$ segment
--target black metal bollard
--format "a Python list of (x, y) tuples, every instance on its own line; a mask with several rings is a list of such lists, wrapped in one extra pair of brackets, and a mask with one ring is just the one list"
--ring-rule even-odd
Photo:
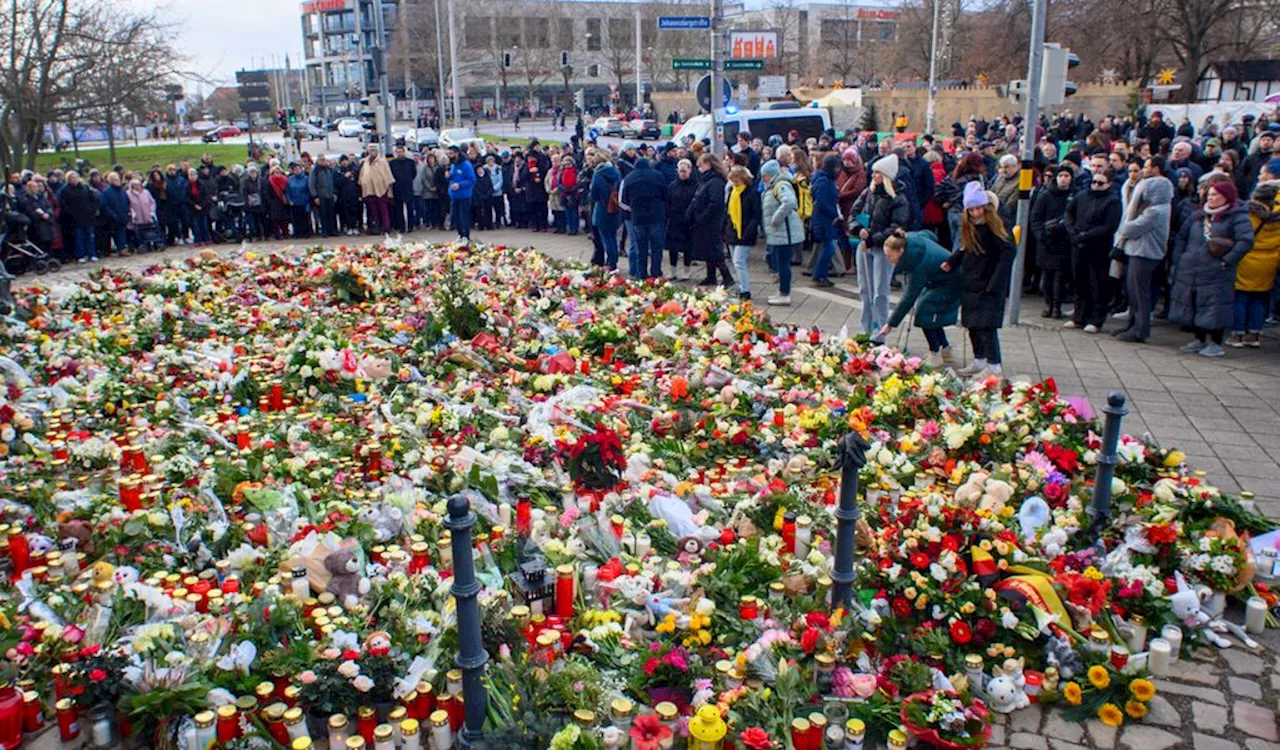
[(1128, 413), (1126, 406), (1126, 397), (1121, 392), (1112, 392), (1108, 397), (1106, 406), (1102, 409), (1105, 419), (1102, 447), (1097, 462), (1094, 492), (1089, 512), (1092, 519), (1091, 527), (1095, 533), (1100, 531), (1110, 519), (1111, 507), (1111, 485), (1118, 459), (1117, 451), (1122, 418)]
[(834, 584), (832, 594), (832, 606), (849, 606), (852, 600), (853, 585), (855, 581), (854, 563), (856, 524), (859, 517), (857, 504), (858, 474), (866, 462), (866, 451), (870, 445), (856, 432), (850, 432), (840, 439), (837, 450), (837, 462), (841, 469), (841, 482), (837, 508), (834, 513), (837, 520), (836, 550), (832, 578)]
[(453, 572), (454, 580), (451, 591), (456, 601), (457, 623), (459, 638), (459, 652), (454, 663), (463, 671), (463, 695), (465, 706), (465, 722), (459, 737), (461, 747), (470, 747), (483, 741), (483, 726), (487, 712), (487, 694), (482, 678), (489, 656), (483, 647), (480, 615), (477, 597), (482, 587), (475, 577), (471, 529), (477, 520), (464, 493), (451, 498), (447, 504), (449, 519), (446, 524), (452, 535)]

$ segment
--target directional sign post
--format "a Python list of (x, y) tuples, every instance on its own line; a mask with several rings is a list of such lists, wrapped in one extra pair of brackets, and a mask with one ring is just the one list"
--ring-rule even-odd
[(708, 59), (685, 59), (677, 58), (673, 60), (673, 70), (711, 70), (711, 61)]
[(755, 59), (727, 59), (724, 64), (725, 70), (763, 70), (763, 60)]
[(658, 28), (661, 30), (674, 30), (707, 29), (711, 28), (711, 21), (710, 17), (700, 16), (695, 17), (689, 16), (658, 17)]

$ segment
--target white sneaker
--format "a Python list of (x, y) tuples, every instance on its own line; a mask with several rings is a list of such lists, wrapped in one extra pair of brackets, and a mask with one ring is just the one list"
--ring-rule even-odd
[(79, 264), (83, 264), (87, 262), (85, 258), (80, 258), (75, 261)]
[(1099, 332), (1099, 327), (1093, 324), (1088, 324), (1083, 328), (1083, 332), (1091, 334), (1095, 334)]
[(976, 359), (967, 366), (956, 371), (956, 375), (963, 377), (967, 377), (975, 375), (987, 369), (987, 361)]
[(1117, 320), (1130, 320), (1130, 311), (1126, 309), (1111, 315), (1112, 319)]
[(99, 262), (100, 260), (101, 259), (97, 256), (92, 256), (88, 259), (92, 262)]
[(943, 360), (941, 354), (938, 352), (929, 352), (924, 361), (926, 365), (932, 368), (939, 369), (943, 367)]
[(1067, 320), (1062, 326), (1062, 328), (1067, 329), (1073, 329), (1077, 328), (1077, 324), (1072, 320)]
[(1199, 352), (1206, 347), (1206, 343), (1198, 340), (1193, 340), (1179, 347), (1180, 352), (1193, 354)]
[(768, 297), (767, 302), (768, 305), (783, 306), (787, 306), (791, 305), (791, 297), (788, 295), (777, 295)]

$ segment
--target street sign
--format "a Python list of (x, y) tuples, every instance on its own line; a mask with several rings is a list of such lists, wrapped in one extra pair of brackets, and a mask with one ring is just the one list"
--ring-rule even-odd
[(265, 85), (269, 82), (268, 73), (264, 70), (243, 71), (243, 70), (236, 73), (236, 79), (238, 84), (261, 84)]
[(707, 59), (686, 59), (676, 58), (672, 61), (673, 70), (711, 70), (711, 61)]
[(758, 83), (759, 95), (763, 98), (773, 99), (784, 97), (787, 89), (787, 78), (784, 74), (783, 76), (760, 76)]
[(721, 10), (721, 16), (726, 19), (734, 18), (744, 15), (745, 11), (745, 2), (727, 2), (722, 5)]
[(658, 22), (658, 29), (663, 30), (709, 29), (711, 25), (711, 20), (709, 17), (701, 16), (694, 17), (690, 16), (684, 16), (674, 17), (659, 17)]
[(237, 92), (241, 99), (266, 99), (270, 98), (269, 87), (265, 84), (248, 84), (239, 86)]
[(273, 108), (270, 101), (265, 99), (254, 99), (250, 100), (242, 100), (240, 104), (241, 111), (246, 113), (261, 112), (271, 112)]
[[(696, 95), (700, 105), (704, 111), (711, 111), (713, 107), (711, 99), (712, 83), (712, 75), (705, 75), (699, 81), (696, 88)], [(717, 99), (714, 108), (720, 108), (727, 106), (731, 100), (732, 92), (732, 86), (726, 78), (721, 77)]]
[(725, 61), (724, 66), (724, 70), (763, 70), (763, 60), (735, 59), (730, 59)]

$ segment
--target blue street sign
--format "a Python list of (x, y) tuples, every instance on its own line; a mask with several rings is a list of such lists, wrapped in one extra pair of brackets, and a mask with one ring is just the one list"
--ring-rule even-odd
[(708, 17), (659, 17), (658, 22), (658, 28), (663, 30), (672, 29), (709, 29), (711, 25), (711, 19)]

